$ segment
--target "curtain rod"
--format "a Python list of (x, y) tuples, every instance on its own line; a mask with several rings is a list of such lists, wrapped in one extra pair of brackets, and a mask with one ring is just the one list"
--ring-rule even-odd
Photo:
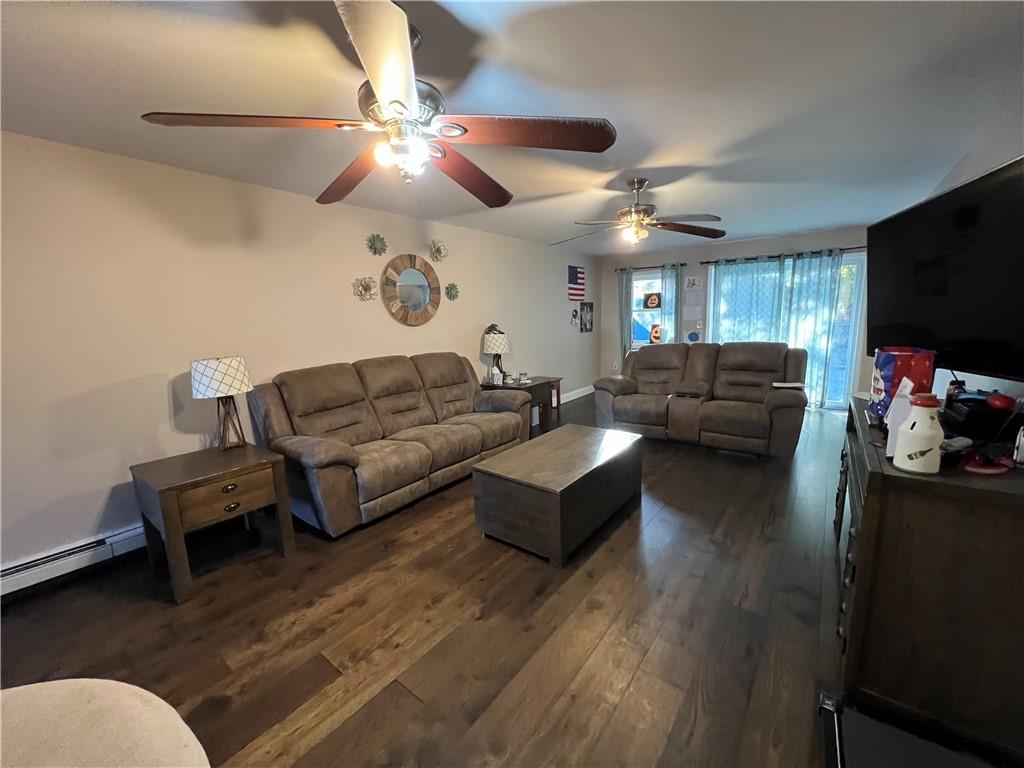
[[(709, 265), (719, 263), (750, 262), (781, 259), (785, 256), (793, 256), (799, 254), (777, 254), (773, 255), (745, 257), (725, 258), (699, 261), (699, 265)], [(841, 253), (865, 251), (867, 246), (862, 246), (848, 247), (832, 250), (837, 250)]]
[[(721, 262), (730, 263), (740, 261), (748, 261), (769, 260), (781, 258), (784, 254), (774, 254), (776, 255), (745, 257), (726, 258), (706, 260), (698, 262), (701, 265), (707, 265)], [(687, 266), (689, 265), (685, 262), (660, 265), (642, 266), (628, 267), (630, 269), (637, 270), (641, 270), (660, 269), (666, 266)], [(862, 251), (866, 250), (867, 246), (863, 245), (861, 246), (847, 247), (838, 249), (841, 253)], [(613, 271), (617, 272), (624, 271), (627, 267), (618, 267)]]
[(634, 270), (643, 270), (660, 269), (673, 266), (682, 267), (688, 266), (686, 262), (674, 262), (670, 264), (646, 266), (624, 267), (615, 268), (614, 271), (617, 272), (623, 271), (628, 268)]

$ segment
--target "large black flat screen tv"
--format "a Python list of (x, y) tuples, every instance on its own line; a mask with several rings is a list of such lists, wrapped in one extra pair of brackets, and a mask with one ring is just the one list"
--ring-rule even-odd
[(867, 354), (872, 356), (876, 347), (894, 345), (923, 347), (937, 351), (936, 367), (1024, 381), (1024, 157), (868, 227)]

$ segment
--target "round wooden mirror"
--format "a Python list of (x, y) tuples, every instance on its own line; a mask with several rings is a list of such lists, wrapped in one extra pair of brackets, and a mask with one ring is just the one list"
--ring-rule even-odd
[(435, 314), (440, 304), (441, 292), (438, 278), (432, 266), (424, 259), (413, 254), (403, 254), (393, 258), (385, 267), (381, 281), (381, 291), (383, 300), (389, 312), (397, 321), (410, 326), (419, 326), (429, 321)]

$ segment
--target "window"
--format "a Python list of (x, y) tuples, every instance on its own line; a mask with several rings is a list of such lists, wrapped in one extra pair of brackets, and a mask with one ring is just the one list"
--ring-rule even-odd
[[(674, 275), (668, 278), (672, 285), (663, 285), (663, 272), (674, 272), (674, 268), (662, 269), (654, 269), (634, 270), (632, 277), (632, 317), (631, 350), (652, 343), (652, 330), (657, 326), (660, 330), (660, 343), (670, 343), (674, 341), (674, 333), (675, 294)], [(647, 308), (644, 300), (652, 294), (659, 294), (661, 299), (661, 308)]]

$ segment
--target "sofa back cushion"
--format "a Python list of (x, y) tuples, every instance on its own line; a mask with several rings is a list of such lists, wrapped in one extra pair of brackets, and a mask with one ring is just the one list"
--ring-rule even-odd
[(787, 345), (783, 343), (759, 342), (724, 343), (719, 349), (713, 394), (713, 399), (763, 403), (766, 396), (773, 388), (772, 383), (784, 380)]
[(418, 372), (410, 359), (404, 356), (386, 356), (357, 361), (354, 365), (385, 437), (409, 428), (438, 422), (429, 404)]
[(415, 355), (410, 358), (420, 377), (429, 403), (438, 422), (460, 415), (473, 412), (475, 397), (479, 388), (475, 374), (467, 361), (456, 353), (443, 352)]
[(655, 344), (642, 347), (637, 351), (632, 367), (632, 377), (637, 383), (638, 393), (668, 395), (673, 393), (683, 377), (687, 361), (689, 344)]
[(297, 434), (333, 438), (354, 445), (380, 439), (382, 431), (354, 367), (346, 362), (285, 372), (277, 375), (274, 380), (282, 395)]

